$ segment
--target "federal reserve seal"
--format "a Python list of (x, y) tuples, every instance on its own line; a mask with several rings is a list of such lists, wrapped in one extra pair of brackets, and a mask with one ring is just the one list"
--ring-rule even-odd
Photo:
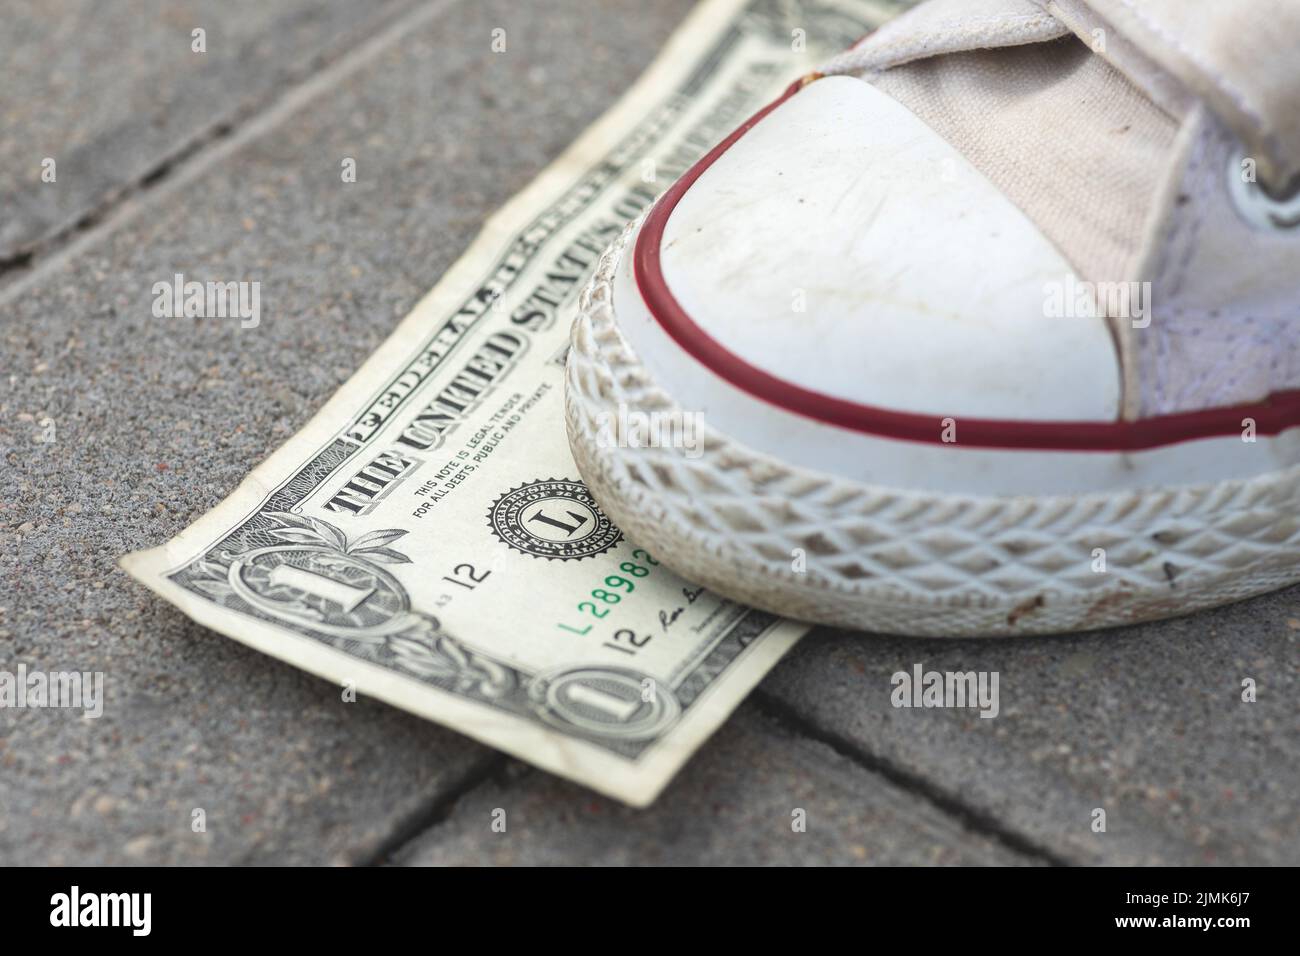
[(560, 479), (546, 479), (529, 482), (504, 494), (494, 501), (488, 513), (488, 524), (498, 538), (513, 549), (532, 556), (550, 559), (578, 560), (600, 554), (610, 549), (622, 539), (622, 534), (600, 510), (583, 482)]

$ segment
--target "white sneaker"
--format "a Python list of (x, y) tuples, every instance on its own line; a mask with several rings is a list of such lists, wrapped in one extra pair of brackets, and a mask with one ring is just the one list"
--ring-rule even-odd
[(906, 635), (997, 635), (1086, 629), (1182, 614), (1300, 582), (1300, 60), (1300, 4), (1271, 0), (1232, 5), (1210, 0), (933, 0), (888, 24), (741, 127), (681, 179), (605, 254), (574, 327), (566, 393), (570, 442), (583, 477), (613, 521), (670, 567), (722, 594), (787, 616)]

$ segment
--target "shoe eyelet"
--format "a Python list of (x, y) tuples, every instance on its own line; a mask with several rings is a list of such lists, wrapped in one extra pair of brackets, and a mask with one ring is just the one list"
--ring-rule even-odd
[(1232, 154), (1227, 171), (1228, 189), (1238, 213), (1244, 220), (1257, 229), (1278, 233), (1291, 232), (1300, 236), (1300, 175), (1295, 178), (1280, 190), (1272, 189), (1262, 181), (1257, 181), (1254, 176), (1255, 161), (1244, 154)]

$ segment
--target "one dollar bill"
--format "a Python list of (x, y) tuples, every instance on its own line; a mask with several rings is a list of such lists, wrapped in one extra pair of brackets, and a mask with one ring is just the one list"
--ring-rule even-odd
[(563, 413), (563, 364), (576, 297), (607, 244), (699, 156), (796, 78), (903, 6), (881, 0), (711, 0), (698, 7), (636, 87), (545, 172), (489, 221), (473, 245), (324, 409), (217, 507), (167, 544), (123, 558), (124, 569), (198, 622), (304, 670), (461, 731), (475, 739), (634, 805), (647, 805), (806, 628), (731, 602), (678, 578), (610, 523), (584, 486), (568, 450)]

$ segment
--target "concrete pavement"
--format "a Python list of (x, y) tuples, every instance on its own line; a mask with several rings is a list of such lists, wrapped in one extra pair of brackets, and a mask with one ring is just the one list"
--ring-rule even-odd
[[(632, 811), (502, 757), (454, 733), (374, 702), (343, 703), (336, 688), (199, 627), (128, 579), (113, 564), (122, 553), (165, 540), (210, 508), (319, 408), (465, 248), (485, 217), (529, 181), (632, 83), (690, 6), (688, 1), (530, 4), (390, 0), (361, 14), (355, 4), (182, 4), (160, 19), (136, 4), (28, 5), (0, 35), (0, 61), (19, 66), (3, 99), (0, 198), (0, 649), (6, 662), (109, 673), (106, 716), (93, 721), (55, 710), (6, 711), (0, 719), (0, 862), (551, 863), (1300, 863), (1300, 724), (1296, 713), (1300, 589), (1166, 623), (1063, 639), (939, 642), (820, 631), (804, 640), (648, 811)], [(255, 335), (227, 325), (157, 321), (149, 313), (151, 283), (176, 271), (261, 279), (264, 318)], [(972, 712), (891, 707), (890, 675), (919, 663), (928, 669), (999, 671), (1002, 713), (988, 721)], [(209, 21), (207, 64), (200, 78), (190, 57), (191, 25)], [(487, 43), (494, 26), (510, 30), (512, 54), (493, 57)], [(339, 189), (340, 157), (357, 158), (358, 182)], [(57, 184), (39, 182), (41, 158), (59, 157)], [(1257, 702), (1241, 701), (1242, 679), (1257, 681)], [(193, 809), (205, 810), (206, 833), (192, 831)], [(490, 829), (494, 810), (505, 811), (506, 833)], [(1096, 809), (1106, 810), (1107, 832), (1093, 830)], [(48, 420), (56, 440), (35, 440)]]

